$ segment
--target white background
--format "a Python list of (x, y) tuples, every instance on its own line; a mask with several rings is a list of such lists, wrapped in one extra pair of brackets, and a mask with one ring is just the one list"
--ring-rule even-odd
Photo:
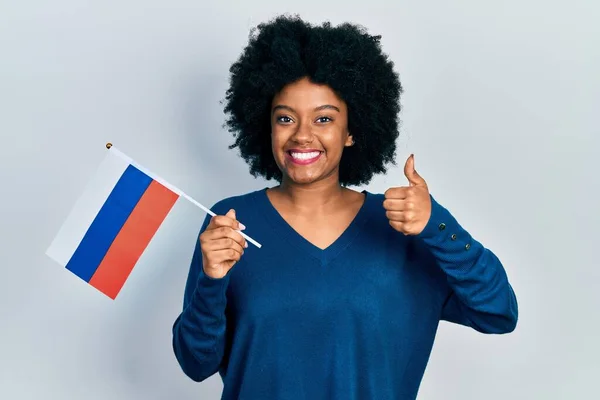
[(171, 326), (179, 312), (195, 234), (204, 216), (192, 207), (174, 212), (138, 265), (116, 303), (108, 300), (43, 254), (104, 154), (107, 140), (204, 204), (271, 184), (250, 177), (242, 160), (226, 148), (232, 139), (223, 129), (222, 101), (227, 84), (228, 69), (246, 43), (249, 27), (284, 11), (298, 12), (313, 22), (359, 22), (383, 37), (382, 44), (395, 62), (405, 89), (397, 167), (367, 187), (375, 193), (406, 182), (400, 169), (410, 152), (416, 152), (416, 168), (427, 181), (436, 199), (451, 210), (465, 228), (502, 258), (520, 302), (520, 322), (514, 334), (489, 337), (448, 323), (442, 324), (420, 392), (419, 399), (590, 399), (599, 397), (599, 264), (596, 257), (600, 228), (598, 163), (600, 87), (600, 7), (594, 1), (380, 1), (357, 2), (308, 0), (294, 3), (259, 0), (251, 2), (155, 1), (0, 1), (0, 177), (2, 182), (0, 240), (0, 399), (219, 399), (221, 383), (217, 376), (197, 385), (182, 374), (171, 351)]

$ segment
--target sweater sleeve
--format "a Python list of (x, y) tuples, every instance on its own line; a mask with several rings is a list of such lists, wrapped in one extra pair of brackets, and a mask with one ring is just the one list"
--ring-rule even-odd
[[(220, 279), (213, 279), (204, 274), (203, 270), (201, 249), (199, 240), (196, 240), (196, 244), (193, 254), (184, 293), (183, 310), (174, 322), (172, 330), (172, 345), (177, 360), (184, 373), (194, 381), (201, 382), (218, 372), (224, 352), (225, 343), (226, 313), (226, 292), (230, 275)], [(208, 215), (202, 227), (201, 232), (205, 229), (209, 221)]]
[(436, 263), (445, 275), (449, 290), (443, 307), (441, 319), (473, 328), (479, 332), (500, 334), (512, 332), (516, 327), (518, 316), (517, 300), (502, 263), (494, 253), (472, 237), (457, 221), (452, 215), (431, 196), (432, 212), (426, 228), (417, 237), (425, 244)]

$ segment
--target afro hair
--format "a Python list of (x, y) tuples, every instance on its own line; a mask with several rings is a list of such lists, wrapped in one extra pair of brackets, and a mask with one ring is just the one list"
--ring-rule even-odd
[(396, 138), (398, 138), (401, 84), (393, 63), (381, 50), (380, 37), (369, 35), (363, 27), (349, 23), (333, 26), (328, 21), (317, 27), (295, 16), (284, 15), (259, 25), (251, 31), (248, 44), (237, 61), (230, 68), (230, 85), (226, 93), (224, 110), (227, 115), (225, 126), (236, 140), (229, 149), (238, 148), (241, 156), (248, 164), (252, 175), (281, 181), (282, 175), (273, 157), (270, 139), (271, 127), (270, 115), (272, 98), (286, 85), (307, 76), (312, 83), (328, 85), (348, 106), (348, 129), (354, 140), (354, 146), (345, 149), (340, 162), (339, 182), (343, 186), (368, 184), (374, 174), (386, 173), (386, 164), (395, 165)]

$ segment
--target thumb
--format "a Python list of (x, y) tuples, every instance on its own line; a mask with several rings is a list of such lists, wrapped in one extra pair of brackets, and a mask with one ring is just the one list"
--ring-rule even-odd
[(235, 221), (234, 225), (233, 226), (234, 230), (237, 226), (237, 229), (242, 230), (245, 228), (237, 219), (236, 213), (234, 209), (230, 209), (227, 213), (226, 216), (230, 218)]
[(407, 160), (404, 169), (404, 173), (409, 182), (411, 186), (415, 186), (424, 184), (424, 180), (416, 171), (414, 165), (414, 154), (411, 154)]

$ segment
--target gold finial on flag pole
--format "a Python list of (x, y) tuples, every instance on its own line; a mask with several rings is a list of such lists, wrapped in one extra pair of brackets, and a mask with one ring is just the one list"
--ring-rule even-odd
[(108, 142), (107, 144), (106, 142), (106, 148), (109, 149), (112, 147), (112, 143)]

